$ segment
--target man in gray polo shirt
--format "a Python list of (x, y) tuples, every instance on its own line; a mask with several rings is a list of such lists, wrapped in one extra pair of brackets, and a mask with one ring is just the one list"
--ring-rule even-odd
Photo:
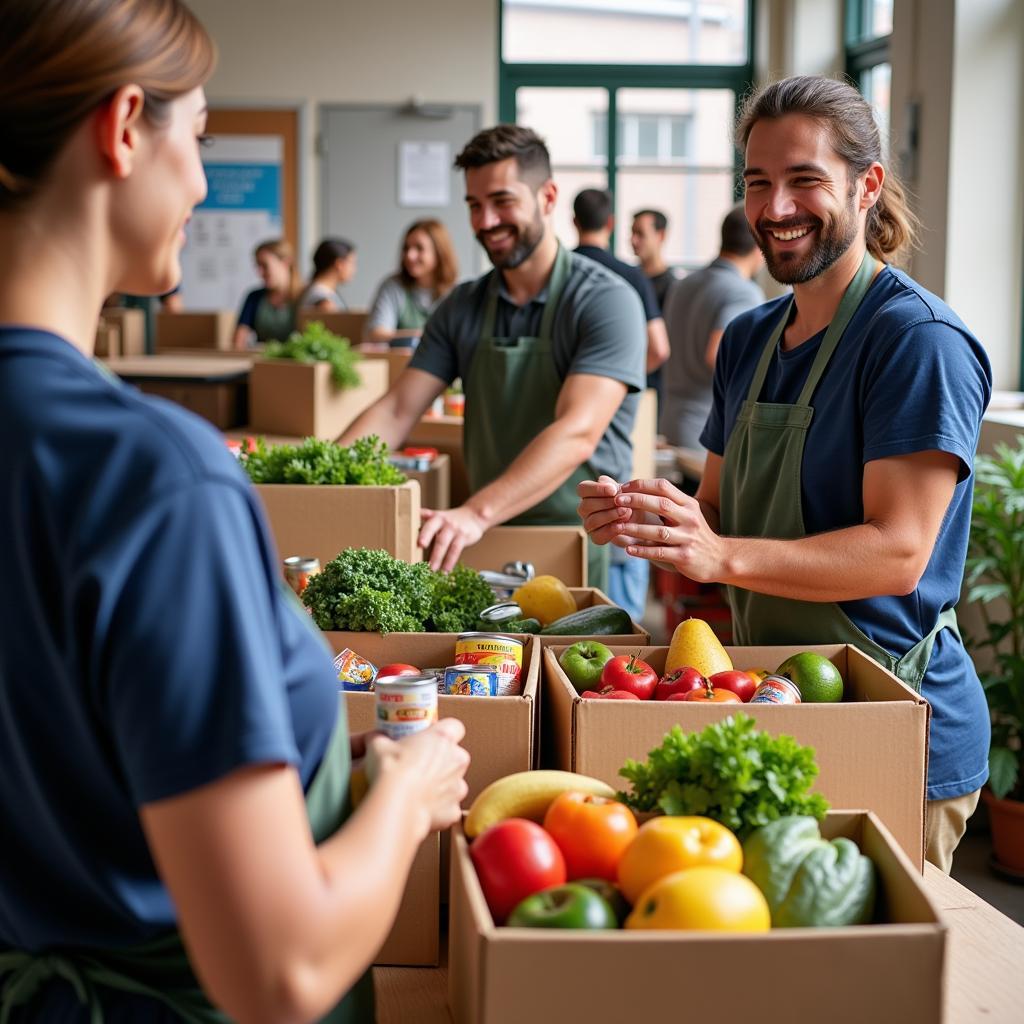
[[(464, 444), (471, 494), (466, 504), (450, 510), (426, 510), (419, 540), (433, 568), (452, 569), (464, 548), (476, 542), (489, 527), (502, 523), (534, 525), (578, 525), (576, 484), (603, 475), (621, 481), (629, 478), (632, 459), (631, 433), (639, 394), (645, 384), (646, 329), (637, 293), (612, 272), (560, 246), (550, 220), (558, 196), (547, 149), (535, 132), (518, 126), (500, 125), (477, 134), (454, 161), (466, 174), (466, 198), (472, 227), (495, 269), (479, 279), (455, 287), (431, 315), (411, 363), (385, 396), (358, 417), (339, 439), (344, 444), (374, 432), (396, 448), (447, 384), (461, 376), (466, 396)], [(607, 549), (591, 546), (590, 584), (603, 587), (607, 584)]]
[(720, 254), (709, 265), (672, 284), (668, 291), (663, 311), (670, 342), (670, 356), (663, 369), (663, 400), (659, 420), (659, 431), (672, 445), (701, 450), (700, 437), (711, 408), (713, 372), (719, 344), (725, 328), (732, 318), (765, 301), (763, 290), (751, 279), (763, 264), (763, 257), (751, 234), (742, 205), (738, 205), (727, 214), (722, 224)]

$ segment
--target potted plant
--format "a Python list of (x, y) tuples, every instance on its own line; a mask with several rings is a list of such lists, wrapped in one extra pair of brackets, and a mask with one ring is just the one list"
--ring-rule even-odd
[(999, 443), (993, 455), (980, 455), (975, 464), (976, 482), (967, 566), (968, 602), (978, 602), (987, 635), (971, 643), (974, 652), (989, 652), (981, 676), (992, 719), (992, 741), (989, 759), (989, 785), (982, 795), (989, 812), (994, 851), (994, 867), (1024, 879), (1024, 677), (1024, 435), (1020, 435), (1015, 448)]

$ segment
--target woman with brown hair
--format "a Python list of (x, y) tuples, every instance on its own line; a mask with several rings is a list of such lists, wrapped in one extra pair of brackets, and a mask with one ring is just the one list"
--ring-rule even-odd
[(255, 266), (264, 286), (248, 293), (241, 308), (234, 338), (234, 348), (245, 349), (258, 342), (285, 340), (295, 327), (296, 300), (302, 288), (297, 269), (294, 251), (290, 243), (283, 239), (263, 241), (254, 251)]
[(357, 258), (354, 244), (346, 239), (333, 237), (322, 239), (313, 254), (313, 272), (309, 281), (296, 304), (297, 309), (314, 309), (324, 312), (335, 312), (347, 310), (347, 304), (338, 292), (340, 286), (352, 280), (356, 271)]
[(404, 235), (398, 272), (383, 281), (373, 302), (366, 326), (367, 340), (373, 342), (391, 342), (398, 339), (418, 338), (430, 313), (440, 300), (450, 291), (458, 276), (457, 260), (449, 234), (443, 224), (435, 219), (425, 219), (412, 223)]
[(0, 459), (0, 743), (5, 757), (0, 779), (0, 1014), (6, 1021), (256, 1022), (373, 1020), (372, 985), (367, 969), (392, 924), (415, 851), (429, 831), (453, 823), (465, 791), (461, 724), (447, 720), (400, 743), (372, 737), (376, 781), (354, 814), (348, 797), (350, 759), (363, 753), (364, 739), (349, 736), (328, 649), (280, 580), (276, 555), (256, 496), (215, 431), (179, 406), (140, 394), (101, 371), (91, 358), (97, 313), (109, 293), (164, 294), (178, 282), (185, 223), (207, 189), (197, 148), (207, 120), (202, 86), (214, 67), (213, 44), (181, 0), (5, 0), (0, 18), (0, 424), (5, 440)]

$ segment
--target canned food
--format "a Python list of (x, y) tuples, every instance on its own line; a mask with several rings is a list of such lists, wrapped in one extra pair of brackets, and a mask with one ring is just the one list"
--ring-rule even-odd
[(465, 410), (465, 394), (460, 392), (449, 392), (444, 394), (443, 401), (444, 415), (454, 417), (463, 417)]
[(437, 681), (434, 673), (424, 673), (416, 676), (398, 676), (379, 678), (375, 681), (377, 727), (390, 738), (397, 740), (427, 728), (437, 719)]
[(749, 703), (781, 704), (801, 704), (801, 693), (796, 684), (784, 676), (769, 674), (764, 677), (754, 692)]
[(310, 578), (321, 571), (319, 559), (314, 557), (291, 556), (283, 559), (284, 578), (291, 588), (300, 598), (308, 583)]
[(461, 665), (480, 665), (497, 667), (499, 675), (497, 694), (503, 696), (518, 695), (522, 690), (521, 677), (523, 658), (523, 642), (515, 638), (498, 634), (479, 632), (459, 634), (455, 646), (456, 662)]
[(444, 693), (451, 695), (484, 696), (494, 696), (498, 694), (499, 680), (498, 667), (478, 664), (448, 666), (444, 672)]
[(335, 656), (333, 661), (335, 673), (344, 690), (365, 692), (373, 689), (374, 678), (376, 674), (376, 668), (372, 663), (358, 655), (350, 649), (346, 648)]

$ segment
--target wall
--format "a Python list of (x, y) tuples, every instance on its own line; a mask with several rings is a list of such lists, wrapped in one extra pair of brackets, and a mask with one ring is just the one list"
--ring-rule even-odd
[(338, 0), (299, 0), (288, 4), (278, 0), (190, 0), (190, 5), (216, 40), (220, 55), (219, 66), (206, 91), (213, 104), (290, 105), (303, 109), (306, 129), (300, 182), (302, 250), (310, 250), (320, 232), (320, 167), (315, 151), (317, 106), (322, 103), (403, 103), (415, 95), (427, 102), (466, 102), (482, 104), (484, 124), (493, 123), (497, 108), (497, 4), (489, 0), (432, 0), (428, 3), (414, 3), (409, 0), (374, 0), (364, 3), (343, 3)]

